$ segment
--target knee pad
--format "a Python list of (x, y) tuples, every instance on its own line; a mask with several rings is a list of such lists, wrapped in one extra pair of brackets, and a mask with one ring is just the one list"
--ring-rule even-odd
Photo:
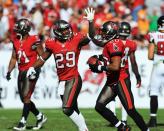
[(95, 110), (98, 112), (102, 112), (103, 111), (105, 107), (102, 103), (98, 102), (96, 102)]
[(63, 109), (63, 113), (68, 116), (72, 115), (73, 111), (73, 109), (71, 108), (64, 107)]

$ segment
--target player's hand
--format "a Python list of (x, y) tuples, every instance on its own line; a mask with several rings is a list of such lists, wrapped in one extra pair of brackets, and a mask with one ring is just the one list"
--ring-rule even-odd
[(9, 72), (7, 72), (6, 79), (9, 81), (11, 78), (11, 73)]
[(35, 75), (36, 77), (36, 72), (34, 68), (35, 67), (30, 67), (27, 72), (26, 77), (31, 79), (35, 79), (36, 78)]
[(94, 19), (95, 10), (92, 8), (87, 7), (89, 8), (85, 9), (86, 16), (83, 17), (85, 18), (89, 21), (93, 21)]
[(141, 76), (140, 75), (136, 77), (137, 81), (136, 87), (139, 88), (141, 87)]

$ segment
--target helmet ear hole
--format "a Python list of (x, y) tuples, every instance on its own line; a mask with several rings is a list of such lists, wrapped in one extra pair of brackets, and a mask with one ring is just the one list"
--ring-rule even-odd
[(63, 20), (58, 20), (56, 21), (55, 22), (53, 26), (52, 25), (52, 30), (55, 38), (62, 41), (65, 41), (71, 38), (72, 38), (73, 34), (73, 31), (71, 25), (67, 22)]

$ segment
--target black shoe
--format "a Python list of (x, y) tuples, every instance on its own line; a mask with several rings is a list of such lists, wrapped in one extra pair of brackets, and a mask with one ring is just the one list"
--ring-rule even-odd
[(126, 125), (121, 128), (119, 129), (118, 127), (118, 131), (131, 131), (131, 127), (130, 127)]
[(33, 127), (33, 130), (40, 130), (38, 129), (42, 128), (43, 124), (47, 121), (47, 117), (45, 117), (42, 113), (41, 119), (37, 120), (36, 125), (37, 126)]
[(26, 130), (26, 124), (21, 122), (20, 121), (16, 127), (13, 127), (13, 130), (19, 131), (23, 131)]
[(147, 125), (149, 126), (147, 127), (156, 127), (157, 125), (157, 121), (156, 117), (151, 117)]

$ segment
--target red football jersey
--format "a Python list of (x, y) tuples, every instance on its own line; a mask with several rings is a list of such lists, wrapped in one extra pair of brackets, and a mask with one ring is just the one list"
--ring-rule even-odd
[[(119, 39), (115, 39), (107, 43), (104, 47), (103, 51), (103, 55), (108, 59), (109, 63), (111, 62), (111, 58), (114, 56), (120, 56), (121, 58), (123, 57), (124, 47), (123, 41)], [(120, 71), (112, 71), (109, 73), (107, 73), (107, 78), (108, 84), (116, 83), (119, 79), (120, 73)]]
[(33, 36), (28, 36), (25, 40), (21, 41), (20, 40), (15, 38), (15, 39), (12, 40), (14, 49), (15, 49), (18, 66), (18, 69), (21, 71), (26, 70), (34, 64), (37, 59), (36, 44), (37, 42), (37, 45), (40, 41), (39, 37), (35, 35), (31, 35)]
[(129, 68), (128, 57), (129, 56), (131, 52), (135, 52), (137, 47), (136, 43), (133, 41), (129, 39), (128, 38), (125, 42), (124, 40), (124, 51), (123, 56), (121, 60), (122, 60), (121, 64), (121, 68), (120, 79), (122, 78), (126, 78), (128, 74), (127, 74), (126, 70), (130, 69)]
[(82, 34), (78, 33), (75, 33), (72, 39), (68, 40), (64, 43), (62, 43), (59, 41), (55, 39), (48, 39), (45, 44), (45, 47), (53, 53), (56, 64), (57, 72), (58, 76), (60, 81), (67, 80), (71, 79), (79, 74), (78, 71), (78, 61), (80, 52), (79, 45), (80, 40), (84, 37)]
[(129, 39), (127, 39), (124, 46), (125, 47), (124, 54), (124, 58), (122, 60), (122, 65), (120, 65), (126, 69), (130, 68), (129, 67), (128, 60), (128, 56), (132, 53), (130, 52), (135, 52), (137, 47), (136, 43), (133, 41)]

